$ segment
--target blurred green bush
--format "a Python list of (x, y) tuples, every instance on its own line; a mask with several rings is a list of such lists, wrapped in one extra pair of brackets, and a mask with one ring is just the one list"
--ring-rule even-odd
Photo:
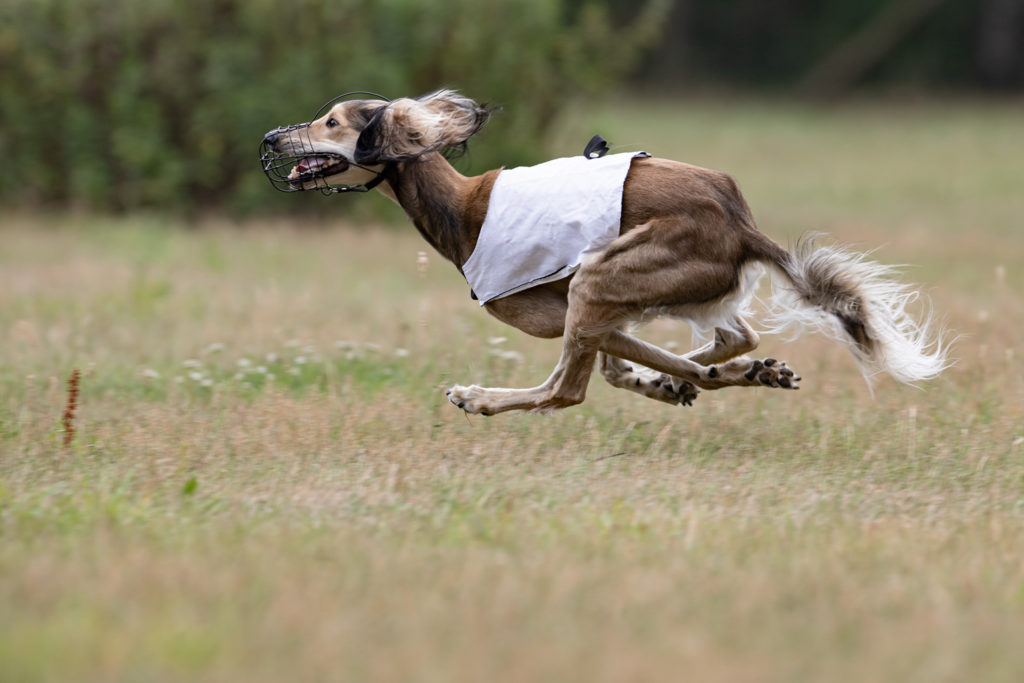
[(472, 167), (538, 162), (544, 138), (566, 98), (616, 85), (636, 62), (644, 46), (655, 44), (670, 3), (666, 0), (647, 0), (626, 26), (615, 26), (604, 4), (564, 0), (448, 0), (441, 2), (407, 0), (0, 0), (0, 152), (9, 170), (0, 176), (0, 201), (7, 206), (77, 207), (106, 210), (149, 208), (189, 210), (212, 207), (238, 214), (281, 207), (315, 207), (319, 202), (287, 202), (268, 185), (259, 168), (255, 151), (264, 132), (278, 125), (308, 120), (323, 102), (347, 90), (372, 90), (391, 97), (421, 94), (443, 86), (455, 87), (475, 99), (506, 107), (482, 134), (487, 140), (473, 151)]

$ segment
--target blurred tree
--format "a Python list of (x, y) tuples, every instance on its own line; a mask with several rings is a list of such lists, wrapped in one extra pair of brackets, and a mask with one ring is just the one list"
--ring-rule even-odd
[(848, 89), (873, 67), (877, 67), (894, 49), (902, 41), (946, 0), (890, 0), (878, 13), (813, 67), (801, 82), (802, 88), (812, 93), (836, 93)]
[(1024, 69), (1024, 0), (985, 0), (981, 5), (981, 19), (979, 23), (978, 42), (978, 63), (984, 83), (999, 87), (1008, 87), (1021, 82)]
[(655, 43), (669, 0), (647, 0), (624, 26), (615, 27), (603, 2), (568, 3), (564, 0), (451, 0), (436, 3), (417, 0), (95, 0), (0, 0), (0, 154), (19, 173), (0, 177), (0, 197), (6, 203), (122, 209), (142, 207), (181, 208), (216, 206), (236, 211), (261, 210), (287, 201), (270, 190), (258, 167), (255, 150), (265, 130), (309, 118), (324, 100), (347, 90), (373, 90), (392, 97), (417, 95), (448, 85), (506, 109), (489, 127), (474, 159), (487, 166), (537, 161), (542, 154), (544, 137), (566, 100), (620, 84), (644, 48)]
[(832, 93), (866, 85), (893, 84), (1017, 88), (1024, 86), (1024, 0), (519, 0), (293, 0), (285, 5), (275, 0), (0, 0), (0, 154), (16, 172), (0, 175), (0, 199), (7, 204), (90, 207), (103, 209), (216, 207), (241, 212), (279, 207), (314, 209), (321, 203), (296, 201), (270, 191), (255, 162), (255, 148), (264, 131), (277, 125), (308, 119), (322, 102), (343, 91), (369, 89), (394, 98), (449, 86), (506, 109), (485, 130), (467, 169), (540, 161), (546, 135), (567, 100), (616, 89), (628, 83), (666, 92), (711, 83), (749, 88), (793, 88), (802, 81), (811, 93)]
[[(771, 0), (677, 0), (668, 16), (661, 45), (647, 55), (635, 77), (662, 92), (668, 87), (718, 86), (768, 89), (792, 89), (801, 83), (814, 92), (835, 92), (862, 86), (904, 86), (955, 88), (999, 87), (1020, 89), (1024, 84), (1024, 0)], [(618, 16), (629, 17), (630, 0), (608, 0)]]

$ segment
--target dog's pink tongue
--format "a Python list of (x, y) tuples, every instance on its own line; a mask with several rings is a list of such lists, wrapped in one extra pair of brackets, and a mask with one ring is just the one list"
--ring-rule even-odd
[(302, 173), (319, 168), (325, 163), (325, 159), (322, 157), (315, 157), (309, 157), (302, 159), (296, 167), (297, 172)]

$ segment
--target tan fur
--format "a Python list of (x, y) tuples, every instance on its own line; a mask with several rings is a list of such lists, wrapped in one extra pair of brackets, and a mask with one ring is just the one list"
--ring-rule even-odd
[[(583, 402), (592, 369), (600, 356), (601, 374), (612, 384), (664, 402), (690, 404), (700, 390), (736, 386), (764, 386), (796, 389), (799, 378), (783, 363), (742, 357), (758, 346), (758, 336), (741, 316), (754, 282), (766, 264), (794, 282), (800, 281), (799, 264), (785, 250), (756, 230), (750, 211), (734, 180), (726, 174), (670, 160), (637, 157), (633, 162), (624, 186), (620, 237), (602, 252), (588, 259), (571, 278), (544, 284), (485, 304), (489, 314), (535, 337), (563, 337), (561, 359), (549, 378), (536, 388), (512, 389), (454, 386), (447, 392), (451, 402), (471, 413), (492, 414), (509, 410), (545, 411)], [(357, 139), (365, 159), (381, 162), (369, 168), (386, 173), (380, 189), (402, 207), (427, 241), (460, 269), (473, 251), (485, 217), (491, 189), (500, 169), (475, 177), (462, 177), (436, 150), (460, 143), (477, 131), (486, 117), (472, 100), (444, 91), (414, 100), (404, 99), (387, 104), (361, 101), (341, 103), (309, 129), (313, 150), (356, 155)], [(682, 317), (714, 334), (711, 343), (681, 357), (640, 340), (623, 331), (630, 323), (661, 315)], [(857, 309), (855, 282), (836, 294)], [(327, 180), (339, 183), (363, 182), (354, 169)], [(347, 123), (328, 129), (323, 125), (328, 116)], [(372, 109), (372, 121), (361, 131), (352, 122), (363, 121)], [(826, 274), (822, 288), (843, 279)], [(862, 339), (849, 341), (870, 356)]]
[(376, 149), (380, 157), (395, 159), (412, 157), (466, 140), (479, 128), (476, 113), (476, 102), (448, 90), (434, 93), (421, 98), (402, 98), (394, 101), (382, 111), (382, 126), (389, 134), (379, 139)]

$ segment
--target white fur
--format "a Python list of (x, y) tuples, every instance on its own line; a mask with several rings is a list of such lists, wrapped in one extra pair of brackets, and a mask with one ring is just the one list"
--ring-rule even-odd
[[(816, 246), (811, 238), (800, 242), (793, 251), (791, 264), (773, 280), (775, 286), (771, 302), (770, 331), (781, 331), (797, 323), (817, 330), (847, 347), (858, 363), (869, 385), (874, 375), (884, 372), (901, 382), (912, 384), (935, 377), (951, 364), (948, 357), (949, 344), (943, 341), (929, 306), (918, 323), (907, 310), (907, 306), (918, 300), (920, 294), (910, 286), (892, 278), (898, 269), (868, 260), (867, 255), (832, 246)], [(870, 348), (865, 348), (852, 339), (837, 316), (837, 311), (855, 316), (863, 322), (867, 334), (873, 343)]]
[(750, 304), (755, 294), (758, 282), (766, 272), (764, 267), (760, 262), (750, 261), (741, 268), (738, 286), (731, 292), (722, 297), (705, 303), (648, 309), (644, 314), (644, 320), (665, 316), (685, 321), (691, 326), (694, 346), (699, 346), (713, 338), (715, 328), (726, 329), (740, 336), (745, 335), (745, 330), (737, 326), (737, 319), (751, 317)]
[[(870, 386), (876, 374), (887, 373), (900, 382), (912, 384), (934, 378), (952, 364), (948, 359), (949, 343), (945, 342), (929, 305), (918, 323), (906, 309), (920, 298), (912, 286), (893, 279), (899, 269), (868, 260), (868, 255), (833, 246), (818, 246), (809, 238), (800, 242), (793, 251), (791, 267), (786, 270), (772, 263), (773, 294), (768, 302), (769, 316), (759, 328), (762, 333), (798, 333), (799, 328), (809, 328), (822, 333), (849, 349)], [(687, 321), (692, 326), (695, 346), (708, 340), (716, 327), (743, 334), (735, 325), (736, 319), (750, 317), (750, 304), (765, 269), (760, 262), (748, 262), (741, 270), (738, 287), (725, 297), (706, 303), (678, 307), (651, 309), (645, 312), (644, 319), (667, 316)], [(867, 335), (874, 342), (870, 350), (855, 342), (846, 331), (836, 312), (854, 315), (863, 321)]]

